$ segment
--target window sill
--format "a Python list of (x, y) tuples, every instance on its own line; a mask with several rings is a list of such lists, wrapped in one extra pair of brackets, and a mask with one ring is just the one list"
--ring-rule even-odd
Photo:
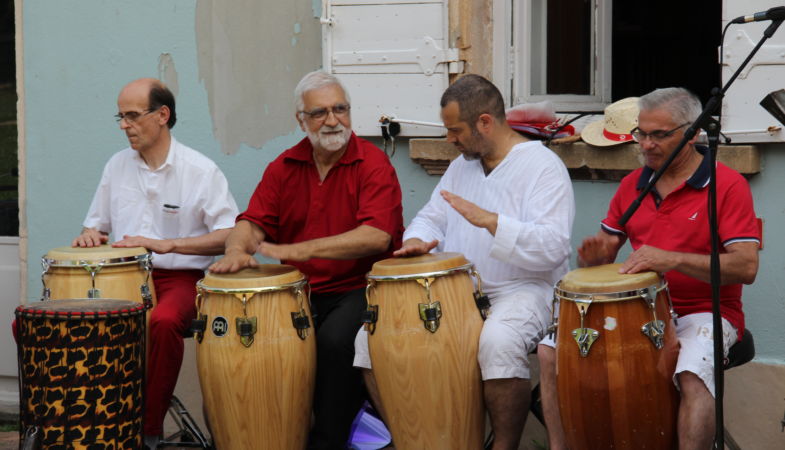
[[(600, 180), (617, 181), (642, 165), (637, 145), (633, 143), (609, 147), (593, 147), (581, 141), (551, 144), (550, 148), (561, 157), (573, 180)], [(451, 161), (460, 155), (453, 145), (442, 139), (411, 139), (409, 142), (410, 158), (422, 166), (429, 175), (442, 175)], [(718, 160), (746, 176), (752, 175), (760, 172), (760, 148), (755, 145), (719, 145)]]

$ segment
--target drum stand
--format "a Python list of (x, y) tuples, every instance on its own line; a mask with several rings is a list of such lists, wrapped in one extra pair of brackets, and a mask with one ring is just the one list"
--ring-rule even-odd
[(213, 449), (212, 445), (202, 432), (190, 414), (179, 399), (174, 395), (168, 411), (178, 428), (178, 431), (160, 441), (157, 448), (177, 447), (209, 449)]

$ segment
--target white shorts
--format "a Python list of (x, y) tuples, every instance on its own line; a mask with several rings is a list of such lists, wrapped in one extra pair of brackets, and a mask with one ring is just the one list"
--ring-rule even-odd
[[(515, 378), (530, 379), (528, 355), (534, 349), (541, 338), (550, 319), (550, 302), (531, 293), (523, 291), (518, 291), (492, 300), (488, 316), (484, 323), (480, 338), (478, 358), (483, 380)], [(372, 369), (368, 348), (367, 333), (362, 327), (355, 338), (355, 350), (354, 367)]]
[[(678, 389), (679, 387), (677, 374), (687, 371), (692, 372), (702, 380), (713, 397), (715, 393), (714, 370), (713, 318), (711, 313), (696, 313), (677, 318), (676, 331), (680, 346), (678, 359), (673, 379)], [(738, 341), (737, 331), (724, 317), (722, 321), (723, 335), (723, 358), (727, 357), (729, 348)]]

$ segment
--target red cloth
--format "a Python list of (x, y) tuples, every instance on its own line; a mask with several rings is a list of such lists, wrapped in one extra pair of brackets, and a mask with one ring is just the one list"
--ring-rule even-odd
[[(711, 246), (708, 222), (707, 201), (709, 173), (708, 158), (704, 158), (703, 163), (691, 178), (671, 193), (657, 205), (655, 199), (660, 198), (655, 189), (643, 200), (641, 205), (624, 228), (617, 222), (654, 173), (648, 166), (638, 169), (624, 178), (611, 202), (607, 216), (602, 222), (602, 229), (610, 233), (623, 233), (629, 236), (633, 250), (645, 244), (665, 250), (710, 255)], [(735, 242), (750, 241), (760, 242), (761, 234), (756, 220), (750, 188), (746, 180), (738, 173), (721, 163), (717, 163), (717, 190), (719, 234), (721, 243), (725, 247)], [(675, 312), (682, 316), (699, 312), (711, 312), (711, 285), (673, 270), (665, 274)], [(720, 286), (721, 315), (737, 328), (740, 339), (744, 329), (744, 317), (741, 300), (742, 284)]]
[(150, 349), (147, 362), (147, 370), (144, 427), (144, 435), (162, 435), (164, 418), (171, 400), (182, 363), (184, 350), (183, 335), (189, 330), (192, 320), (196, 315), (195, 302), (196, 292), (195, 285), (205, 274), (199, 270), (178, 270), (154, 269), (152, 276), (156, 292), (157, 304), (152, 311), (149, 323)]
[(282, 244), (293, 243), (341, 234), (363, 225), (372, 226), (391, 235), (392, 241), (388, 252), (355, 260), (312, 259), (304, 262), (281, 261), (296, 267), (308, 277), (313, 293), (337, 293), (365, 287), (365, 276), (374, 262), (391, 256), (392, 250), (400, 248), (403, 226), (400, 186), (394, 169), (386, 155), (373, 144), (352, 134), (346, 151), (321, 182), (312, 155), (313, 149), (307, 137), (284, 152), (268, 166), (249, 203), (247, 210), (238, 216), (237, 220), (247, 220), (261, 227), (269, 241)]

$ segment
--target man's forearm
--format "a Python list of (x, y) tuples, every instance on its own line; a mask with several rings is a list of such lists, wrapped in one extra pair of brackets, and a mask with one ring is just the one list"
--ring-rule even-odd
[(219, 255), (224, 253), (226, 240), (232, 231), (231, 227), (226, 229), (219, 229), (201, 236), (172, 239), (173, 245), (172, 253), (192, 255)]
[(338, 235), (306, 241), (299, 244), (308, 246), (308, 252), (311, 258), (338, 259), (338, 260), (355, 259), (378, 254), (384, 252), (390, 248), (391, 236), (385, 232), (372, 226), (362, 225), (350, 231)]
[[(757, 259), (753, 260), (746, 255), (731, 253), (720, 254), (721, 285), (738, 284), (749, 284), (754, 281), (757, 270)], [(675, 268), (679, 272), (707, 283), (711, 283), (710, 262), (710, 256), (706, 255), (687, 253), (677, 253), (678, 262)]]

